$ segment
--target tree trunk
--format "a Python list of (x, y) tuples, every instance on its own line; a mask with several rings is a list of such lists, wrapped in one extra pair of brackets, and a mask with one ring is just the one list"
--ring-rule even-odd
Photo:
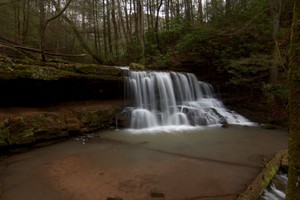
[(280, 62), (280, 52), (278, 44), (279, 22), (280, 23), (281, 4), (281, 0), (270, 0), (272, 1), (271, 8), (271, 12), (273, 19), (273, 39), (274, 43), (273, 56), (273, 63), (271, 67), (270, 78), (270, 83), (277, 83), (278, 81), (278, 66)]
[(251, 200), (260, 199), (260, 198), (262, 194), (269, 184), (280, 168), (283, 161), (286, 157), (287, 156), (287, 152), (288, 151), (285, 150), (277, 152), (273, 159), (267, 164), (263, 170), (247, 188), (244, 192), (240, 194), (237, 200)]
[(119, 20), (120, 20), (122, 32), (124, 36), (125, 40), (125, 46), (127, 47), (129, 44), (129, 36), (127, 32), (127, 28), (126, 30), (123, 14), (122, 11), (121, 4), (120, 0), (117, 0), (118, 6), (117, 4), (118, 10)]
[(119, 44), (118, 45), (119, 41), (118, 26), (117, 24), (115, 10), (116, 12), (116, 9), (115, 0), (113, 0), (111, 1), (112, 5), (111, 5), (112, 7), (111, 12), (113, 27), (113, 31), (114, 39), (113, 44), (115, 56), (116, 55), (118, 54)]
[(40, 17), (40, 45), (42, 60), (44, 62), (46, 62), (46, 57), (44, 52), (45, 50), (45, 36), (46, 28), (45, 11), (45, 5), (44, 0), (39, 0)]
[(232, 19), (232, 8), (233, 4), (232, 6), (232, 0), (226, 0), (225, 5), (225, 14), (227, 18), (227, 20), (231, 21)]
[(143, 58), (143, 60), (145, 55), (144, 34), (144, 17), (143, 6), (143, 2), (142, 0), (138, 0), (137, 2), (138, 18), (138, 34), (137, 32), (138, 36), (139, 42), (141, 49), (141, 53)]
[(113, 46), (112, 41), (111, 26), (111, 18), (110, 18), (111, 16), (110, 11), (111, 13), (111, 9), (109, 1), (107, 0), (106, 3), (106, 8), (107, 8), (106, 12), (107, 18), (106, 17), (107, 21), (106, 20), (107, 24), (107, 29), (108, 45), (109, 55), (113, 55)]
[(77, 37), (77, 38), (84, 49), (100, 64), (103, 64), (104, 62), (102, 58), (96, 54), (90, 49), (88, 45), (85, 41), (83, 37), (81, 35), (79, 31), (78, 31), (76, 26), (67, 16), (63, 15), (62, 14), (62, 18), (70, 25), (74, 32)]
[(96, 54), (101, 55), (101, 44), (99, 34), (99, 30), (98, 13), (98, 1), (94, 0), (92, 0), (92, 2), (93, 8), (91, 8), (93, 13), (94, 33), (94, 43), (96, 51)]
[(289, 178), (286, 200), (293, 200), (300, 199), (300, 114), (299, 116), (300, 110), (300, 52), (300, 0), (294, 0), (293, 20), (292, 25), (290, 45), (289, 54), (289, 65), (290, 69), (289, 80), (289, 87), (290, 91), (289, 96), (289, 151), (288, 149), (289, 157), (289, 163), (288, 180)]
[(159, 14), (161, 7), (163, 3), (163, 0), (160, 0), (160, 2), (157, 2), (158, 4), (156, 16), (155, 27), (155, 35), (158, 48), (161, 53), (160, 41), (158, 32), (159, 30)]
[(53, 0), (52, 1), (52, 2), (56, 8), (57, 11), (59, 11), (59, 13), (53, 17), (51, 19), (47, 20), (47, 24), (48, 23), (59, 16), (60, 16), (70, 25), (76, 36), (82, 47), (100, 64), (103, 64), (104, 62), (102, 58), (94, 52), (93, 52), (85, 41), (83, 37), (80, 33), (76, 26), (76, 24), (71, 20), (66, 16), (68, 15), (63, 14), (64, 10), (65, 10), (72, 0), (68, 0), (70, 1), (65, 5), (64, 9), (60, 10), (59, 5)]
[(103, 38), (104, 54), (104, 58), (107, 59), (108, 55), (108, 50), (107, 46), (108, 48), (107, 41), (107, 23), (106, 10), (105, 1), (103, 0), (102, 4), (102, 8), (103, 22)]
[(169, 9), (170, 5), (169, 6), (170, 2), (169, 1), (171, 0), (165, 0), (165, 19), (166, 29), (169, 29), (170, 20), (169, 11), (170, 7)]
[(202, 0), (199, 0), (198, 3), (198, 16), (197, 19), (198, 17), (197, 21), (198, 19), (198, 23), (202, 24), (203, 22), (203, 11)]
[(151, 0), (149, 1), (149, 5), (150, 19), (150, 24), (148, 25), (149, 27), (149, 29), (153, 30), (154, 28), (154, 20), (155, 14), (153, 12), (153, 7), (154, 3), (153, 0)]
[(23, 22), (22, 29), (21, 44), (23, 44), (24, 46), (27, 36), (28, 29), (29, 19), (29, 0), (25, 0), (27, 1), (23, 1)]

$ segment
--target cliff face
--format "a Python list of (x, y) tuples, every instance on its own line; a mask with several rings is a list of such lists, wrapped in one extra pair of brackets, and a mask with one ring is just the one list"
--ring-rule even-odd
[(5, 149), (52, 139), (57, 139), (83, 133), (89, 133), (101, 129), (112, 127), (114, 126), (115, 116), (123, 106), (123, 73), (121, 69), (109, 66), (69, 64), (54, 63), (16, 64), (6, 59), (0, 63), (0, 91), (1, 95), (0, 102), (0, 148)]

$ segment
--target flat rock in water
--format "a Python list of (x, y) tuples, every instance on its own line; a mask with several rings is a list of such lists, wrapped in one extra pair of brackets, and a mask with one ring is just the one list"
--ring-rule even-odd
[(108, 196), (106, 200), (123, 200), (123, 198), (118, 196), (110, 196), (109, 198)]
[(160, 190), (155, 188), (156, 189), (152, 189), (150, 194), (152, 198), (164, 198), (165, 196), (165, 194), (161, 191)]

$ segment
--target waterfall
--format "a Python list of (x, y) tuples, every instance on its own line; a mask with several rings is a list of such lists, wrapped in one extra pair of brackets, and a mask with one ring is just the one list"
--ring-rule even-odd
[(169, 126), (205, 126), (218, 125), (226, 123), (231, 124), (247, 124), (251, 123), (247, 119), (233, 111), (228, 110), (216, 96), (211, 85), (202, 81), (198, 81), (195, 75), (190, 73), (162, 72), (128, 71), (127, 82), (127, 91), (132, 107), (126, 109), (129, 113), (129, 128), (136, 129)]

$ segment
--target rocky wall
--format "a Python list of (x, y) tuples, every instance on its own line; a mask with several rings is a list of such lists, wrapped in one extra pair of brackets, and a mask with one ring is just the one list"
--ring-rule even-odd
[(5, 149), (14, 148), (20, 146), (42, 142), (50, 140), (60, 139), (66, 137), (87, 133), (92, 133), (98, 130), (103, 129), (115, 128), (115, 117), (122, 107), (124, 101), (90, 101), (86, 102), (76, 102), (68, 103), (68, 105), (61, 105), (44, 108), (35, 109), (21, 108), (15, 108), (14, 110), (8, 109), (0, 109), (0, 149)]

